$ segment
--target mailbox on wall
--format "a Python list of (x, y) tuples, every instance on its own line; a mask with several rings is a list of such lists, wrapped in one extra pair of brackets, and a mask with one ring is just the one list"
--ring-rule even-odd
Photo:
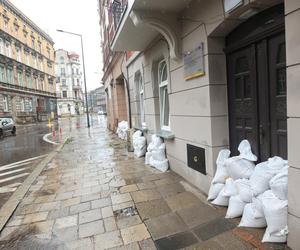
[(206, 175), (205, 153), (205, 149), (200, 147), (195, 146), (190, 144), (187, 144), (187, 158), (188, 166), (197, 171), (205, 175)]

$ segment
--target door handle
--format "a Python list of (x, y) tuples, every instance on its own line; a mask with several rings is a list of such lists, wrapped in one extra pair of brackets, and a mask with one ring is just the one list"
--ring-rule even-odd
[(260, 143), (261, 145), (264, 144), (265, 131), (264, 130), (263, 125), (260, 125), (259, 127), (259, 131)]

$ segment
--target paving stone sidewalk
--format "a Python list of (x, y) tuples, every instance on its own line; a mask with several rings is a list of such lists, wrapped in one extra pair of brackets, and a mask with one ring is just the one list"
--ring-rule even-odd
[[(205, 196), (172, 171), (162, 173), (144, 164), (144, 158), (137, 159), (125, 149), (125, 143), (106, 130), (104, 125), (96, 126), (89, 131), (84, 127), (73, 133), (73, 139), (66, 144), (62, 150), (48, 165), (32, 186), (23, 200), (0, 235), (0, 249), (7, 249), (179, 249), (183, 248), (192, 249), (267, 249), (270, 245), (262, 245), (259, 240), (264, 230), (257, 230), (235, 229), (239, 220), (228, 220), (224, 219), (225, 210), (211, 206), (205, 202)], [(284, 249), (285, 245), (277, 245), (277, 249)]]

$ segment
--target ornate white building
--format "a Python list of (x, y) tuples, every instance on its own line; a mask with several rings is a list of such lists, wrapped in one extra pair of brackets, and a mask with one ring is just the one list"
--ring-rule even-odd
[(82, 76), (80, 63), (78, 54), (61, 49), (56, 51), (56, 77), (57, 85), (56, 83), (57, 105), (57, 112), (59, 116), (78, 115), (83, 113), (83, 97), (81, 76)]

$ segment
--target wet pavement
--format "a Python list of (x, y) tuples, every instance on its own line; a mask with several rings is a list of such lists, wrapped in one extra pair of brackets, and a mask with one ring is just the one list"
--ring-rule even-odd
[[(66, 118), (55, 121), (48, 126), (48, 123), (42, 123), (23, 125), (17, 125), (17, 136), (7, 136), (0, 140), (0, 209), (12, 194), (23, 182), (39, 163), (46, 157), (48, 153), (52, 152), (72, 131), (81, 129), (81, 126), (86, 127), (85, 116), (80, 117)], [(50, 143), (44, 140), (46, 133), (49, 141), (55, 141), (57, 144)], [(94, 123), (98, 122), (97, 117), (93, 116)]]
[[(105, 129), (106, 123), (104, 119), (99, 119), (90, 130), (81, 125), (71, 130), (71, 137), (63, 148), (47, 166), (31, 187), (0, 235), (0, 249), (172, 249), (274, 249), (273, 246), (259, 243), (264, 230), (236, 229), (238, 220), (230, 220), (224, 219), (225, 209), (213, 207), (205, 201), (206, 197), (200, 192), (172, 171), (162, 173), (144, 164), (144, 158), (136, 159), (133, 154), (127, 152), (125, 143)], [(285, 249), (285, 245), (276, 245), (276, 249)]]

